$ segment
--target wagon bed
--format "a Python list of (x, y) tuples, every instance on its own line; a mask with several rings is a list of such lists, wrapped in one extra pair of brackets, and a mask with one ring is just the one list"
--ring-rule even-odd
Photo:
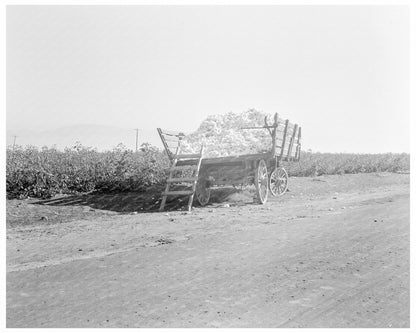
[[(299, 161), (301, 149), (301, 127), (286, 120), (281, 119), (276, 112), (273, 123), (269, 126), (267, 117), (265, 117), (263, 126), (241, 128), (241, 130), (267, 130), (271, 137), (271, 147), (269, 151), (258, 153), (216, 157), (203, 157), (203, 145), (198, 154), (181, 154), (181, 143), (185, 136), (183, 133), (157, 129), (171, 163), (171, 167), (165, 190), (162, 194), (161, 211), (163, 209), (168, 195), (190, 195), (188, 207), (190, 211), (195, 191), (197, 199), (202, 206), (208, 203), (211, 188), (216, 186), (233, 185), (243, 185), (256, 184), (256, 201), (263, 203), (267, 202), (268, 190), (274, 195), (283, 195), (287, 189), (288, 177), (287, 172), (279, 165), (283, 161)], [(189, 183), (193, 188), (188, 191), (171, 191), (171, 185)]]

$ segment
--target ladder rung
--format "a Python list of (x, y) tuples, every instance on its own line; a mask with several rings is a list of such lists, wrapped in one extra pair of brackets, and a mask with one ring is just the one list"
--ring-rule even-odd
[(167, 180), (167, 182), (173, 183), (174, 182), (190, 182), (197, 181), (198, 179), (198, 177), (193, 177), (189, 178), (172, 178)]
[(162, 196), (175, 195), (190, 195), (194, 193), (193, 191), (170, 191), (168, 192), (162, 192)]
[(180, 154), (178, 155), (174, 155), (174, 158), (178, 159), (195, 158), (201, 158), (201, 154)]
[(181, 165), (179, 166), (171, 167), (170, 169), (171, 171), (176, 170), (192, 169), (196, 170), (198, 166), (196, 165)]

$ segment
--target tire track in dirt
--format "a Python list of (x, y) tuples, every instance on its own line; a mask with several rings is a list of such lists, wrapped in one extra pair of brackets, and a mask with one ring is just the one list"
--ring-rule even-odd
[[(50, 242), (50, 250), (44, 253), (48, 255), (60, 255), (55, 258), (49, 258), (45, 255), (43, 260), (30, 259), (31, 253), (22, 253), (20, 257), (25, 261), (19, 263), (19, 260), (8, 258), (7, 272), (11, 272), (49, 266), (74, 261), (100, 257), (134, 250), (139, 247), (156, 246), (165, 238), (172, 241), (184, 241), (201, 233), (208, 234), (223, 233), (231, 230), (236, 231), (251, 228), (258, 228), (260, 224), (278, 224), (287, 220), (311, 218), (317, 219), (330, 214), (342, 214), (347, 205), (350, 209), (365, 205), (389, 203), (406, 196), (402, 189), (398, 194), (397, 191), (389, 191), (385, 193), (369, 194), (346, 194), (341, 196), (339, 200), (327, 199), (316, 200), (303, 206), (295, 202), (286, 204), (286, 211), (275, 214), (279, 207), (259, 207), (254, 210), (255, 214), (263, 216), (265, 220), (253, 223), (242, 223), (238, 221), (222, 225), (209, 223), (213, 226), (207, 228), (206, 223), (199, 224), (192, 221), (184, 237), (182, 225), (175, 231), (170, 227), (171, 232), (165, 234), (142, 236), (132, 233), (126, 239), (117, 241), (119, 248), (115, 249), (108, 246), (102, 248), (98, 247), (90, 252), (76, 253), (72, 251), (63, 252), (60, 254), (52, 252), (53, 246), (59, 246), (59, 243), (64, 244), (60, 238), (55, 245), (49, 241), (63, 234), (69, 240), (73, 247), (84, 248), (82, 241), (79, 245), (75, 244), (81, 241), (87, 237), (90, 241), (94, 242), (95, 230), (83, 221), (78, 222), (71, 222), (64, 225), (49, 225), (43, 228), (39, 226), (14, 228), (8, 232), (8, 248), (19, 247), (14, 239), (24, 242), (32, 241), (37, 242), (42, 241), (44, 247)], [(105, 231), (109, 240), (112, 232), (120, 233), (116, 228), (123, 228), (127, 230), (135, 217), (124, 216), (122, 225), (112, 220), (107, 221), (108, 226)], [(193, 216), (187, 216), (187, 218), (203, 219), (199, 215), (205, 213), (197, 210)], [(276, 215), (272, 220), (267, 217), (271, 214)], [(293, 215), (293, 209), (297, 209), (297, 214)], [(137, 224), (133, 224), (131, 228), (138, 228)], [(178, 216), (172, 215), (174, 220), (178, 219)], [(312, 215), (319, 211), (320, 215)], [(225, 213), (235, 211), (231, 209)], [(103, 246), (102, 241), (98, 246)], [(94, 243), (89, 245), (94, 248)], [(250, 213), (254, 212), (250, 207)], [(329, 206), (333, 211), (328, 210)], [(87, 235), (92, 232), (91, 236)], [(115, 243), (110, 241), (107, 243)]]
[[(358, 267), (368, 261), (366, 248), (360, 248), (360, 243), (365, 243), (372, 239), (373, 243), (380, 243), (386, 234), (377, 233), (377, 225), (372, 221), (367, 221), (361, 230), (367, 236), (362, 240), (357, 239), (350, 247), (350, 238), (336, 233), (336, 228), (351, 226), (342, 222), (342, 217), (334, 215), (339, 223), (331, 223), (331, 215), (318, 223), (304, 219), (291, 222), (285, 226), (286, 232), (294, 233), (289, 243), (272, 236), (273, 244), (270, 244), (270, 233), (283, 229), (283, 224), (235, 234), (221, 234), (219, 239), (213, 235), (207, 235), (199, 239), (195, 239), (190, 245), (175, 242), (169, 252), (184, 253), (180, 250), (189, 246), (200, 252), (187, 251), (183, 263), (171, 261), (179, 258), (175, 255), (171, 257), (166, 252), (157, 251), (162, 257), (155, 258), (140, 270), (136, 270), (136, 275), (145, 274), (137, 283), (146, 283), (146, 292), (141, 294), (140, 303), (147, 307), (131, 308), (139, 313), (141, 320), (133, 321), (124, 319), (124, 323), (129, 326), (151, 327), (157, 325), (159, 319), (165, 321), (167, 326), (189, 326), (187, 318), (196, 325), (223, 326), (253, 326), (252, 318), (258, 318), (257, 326), (275, 326), (281, 319), (272, 317), (272, 313), (279, 312), (282, 319), (299, 311), (299, 307), (293, 306), (287, 310), (282, 309), (281, 305), (292, 301), (288, 292), (293, 292), (293, 283), (300, 278), (312, 279), (318, 278), (317, 273), (325, 274), (328, 269), (340, 278), (348, 276), (350, 272), (340, 274), (343, 263), (338, 260), (342, 253), (335, 253), (326, 259), (329, 264), (319, 264), (319, 258), (325, 256), (326, 246), (323, 238), (311, 239), (303, 245), (316, 249), (313, 254), (300, 249), (295, 239), (302, 243), (308, 240), (309, 231), (314, 230), (314, 234), (319, 234), (319, 227), (328, 234), (323, 237), (329, 237), (343, 249), (347, 248), (352, 253), (364, 254), (356, 258)], [(265, 280), (265, 273), (273, 276), (284, 273), (284, 265), (289, 268), (288, 274), (280, 276), (276, 291), (280, 297), (275, 305), (264, 303), (263, 289), (274, 281)], [(203, 251), (206, 265), (213, 260), (221, 264), (221, 258), (226, 251), (231, 255), (214, 273), (206, 274), (205, 268), (189, 272), (186, 267), (196, 269), (201, 257), (201, 247), (217, 246), (223, 243), (223, 248), (212, 248), (209, 252)], [(144, 256), (151, 260), (150, 252), (128, 253), (102, 258), (104, 266), (111, 267), (118, 261), (134, 263), (139, 258)], [(130, 299), (131, 292), (128, 285), (121, 285), (119, 292), (112, 289), (106, 291), (112, 295), (111, 303), (105, 303), (100, 311), (106, 311), (106, 304), (116, 305), (124, 298)], [(201, 309), (201, 313), (196, 317), (195, 301), (205, 294), (193, 289), (195, 285), (204, 286), (206, 293), (211, 295), (210, 302)], [(82, 262), (65, 265), (60, 269), (67, 270), (80, 269), (87, 264), (92, 270), (96, 264), (92, 259), (84, 264)], [(176, 309), (176, 318), (169, 317), (169, 313), (158, 305), (171, 294), (173, 299), (165, 305)], [(116, 266), (111, 276), (118, 277), (123, 281), (129, 280), (124, 274), (130, 274), (129, 269)], [(230, 267), (225, 265), (240, 257), (250, 259), (243, 267), (237, 262)], [(115, 326), (124, 324), (111, 316), (109, 324), (104, 321), (103, 326)], [(295, 273), (298, 261), (311, 259), (308, 265), (299, 267), (299, 273)], [(355, 213), (359, 215), (374, 208), (367, 204)], [(280, 253), (279, 257), (270, 256), (265, 258), (271, 245), (275, 252)], [(307, 223), (305, 231), (309, 230), (304, 236), (295, 231), (302, 230), (303, 223)], [(394, 244), (393, 239), (401, 236), (390, 233), (391, 237), (385, 241)], [(312, 286), (320, 288), (319, 280), (306, 289), (310, 291)], [(359, 227), (355, 222), (349, 234)], [(269, 244), (266, 248), (262, 242), (269, 240)], [(316, 303), (314, 309), (326, 304)], [(203, 311), (209, 311), (209, 315), (202, 315)], [(373, 261), (377, 260), (380, 256), (374, 256)], [(60, 268), (56, 267), (54, 271), (58, 273)], [(58, 308), (64, 304), (55, 303)], [(77, 284), (82, 288), (82, 280)], [(325, 285), (332, 284), (324, 280)], [(93, 326), (99, 324), (94, 320)], [(392, 209), (385, 206), (386, 211)], [(45, 270), (42, 275), (49, 274)], [(155, 279), (159, 273), (163, 275)], [(66, 314), (71, 317), (71, 311)], [(87, 286), (95, 281), (91, 280)], [(190, 290), (194, 295), (189, 295)], [(91, 316), (96, 316), (94, 311)], [(296, 298), (300, 295), (294, 294)]]
[[(60, 239), (61, 229), (56, 226), (57, 234), (54, 238), (43, 232), (42, 242), (53, 241), (49, 247), (42, 248), (40, 259), (25, 263), (17, 256), (7, 275), (7, 327), (282, 327), (405, 327), (409, 325), (408, 245), (409, 241), (409, 186), (392, 186), (378, 190), (358, 191), (355, 187), (344, 193), (322, 195), (321, 197), (287, 198), (274, 201), (265, 206), (243, 206), (215, 209), (215, 214), (206, 214), (213, 208), (196, 209), (193, 214), (183, 216), (175, 213), (137, 216), (118, 216), (106, 221), (67, 224), (66, 234), (75, 226), (72, 237)], [(78, 245), (62, 247), (55, 257), (49, 259), (45, 254), (59, 244), (84, 237), (83, 242), (95, 239), (95, 252), (81, 257), (67, 252)], [(40, 230), (18, 241), (36, 252)], [(113, 249), (102, 242), (117, 240), (121, 248)], [(136, 232), (128, 235), (133, 226)], [(149, 244), (141, 247), (138, 242)]]
[(91, 259), (98, 258), (134, 251), (140, 248), (146, 247), (150, 247), (161, 246), (173, 243), (179, 241), (184, 241), (189, 240), (189, 237), (177, 237), (175, 238), (160, 238), (155, 241), (151, 241), (143, 242), (133, 247), (125, 247), (121, 249), (110, 250), (102, 251), (96, 251), (90, 254), (75, 255), (68, 257), (64, 257), (59, 259), (55, 259), (36, 262), (32, 262), (14, 265), (7, 266), (7, 273), (29, 270), (70, 263), (74, 261)]
[[(320, 302), (311, 307), (299, 312), (294, 316), (285, 321), (279, 325), (280, 328), (285, 327), (311, 327), (311, 323), (316, 322), (318, 318), (321, 325), (316, 325), (313, 327), (329, 327), (326, 325), (322, 325), (322, 317), (327, 316), (332, 313), (336, 313), (342, 307), (349, 303), (356, 302), (357, 298), (361, 298), (364, 293), (370, 291), (389, 285), (389, 281), (391, 281), (398, 278), (398, 273), (401, 273), (397, 270), (395, 262), (394, 260), (390, 265), (382, 267), (387, 271), (394, 271), (394, 273), (374, 277), (372, 272), (360, 276), (360, 281), (364, 281), (367, 280), (368, 282), (358, 284), (351, 287), (346, 287), (342, 290)], [(373, 258), (373, 261), (384, 257), (385, 253), (381, 253), (379, 257)], [(385, 249), (387, 251), (394, 248), (393, 245)], [(335, 325), (335, 327), (342, 327), (342, 325)], [(332, 287), (328, 289), (331, 290)]]

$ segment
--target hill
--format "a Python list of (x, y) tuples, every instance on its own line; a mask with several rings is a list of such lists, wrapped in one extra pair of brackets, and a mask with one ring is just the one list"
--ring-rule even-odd
[[(126, 148), (134, 150), (136, 142), (135, 130), (131, 129), (121, 128), (110, 126), (87, 124), (80, 124), (55, 129), (40, 131), (29, 129), (7, 129), (6, 134), (6, 145), (13, 145), (14, 136), (17, 135), (16, 144), (22, 146), (32, 145), (39, 147), (46, 146), (50, 147), (54, 146), (59, 149), (74, 146), (78, 141), (84, 146), (97, 148), (98, 151), (111, 150), (119, 144), (123, 144)], [(139, 130), (139, 147), (142, 143), (147, 142), (158, 147), (162, 147), (158, 134), (156, 130), (146, 130)]]

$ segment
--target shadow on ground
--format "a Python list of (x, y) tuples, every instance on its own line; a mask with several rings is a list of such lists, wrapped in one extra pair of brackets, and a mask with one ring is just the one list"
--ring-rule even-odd
[[(96, 192), (87, 194), (72, 195), (63, 197), (37, 201), (33, 203), (38, 205), (57, 206), (88, 206), (93, 209), (106, 210), (122, 213), (130, 213), (134, 212), (141, 213), (158, 212), (161, 201), (161, 193), (165, 188), (151, 188), (145, 192), (100, 193)], [(240, 202), (247, 201), (251, 195), (240, 189), (232, 188), (220, 188), (212, 190), (209, 205), (213, 205), (231, 200), (236, 204)], [(168, 197), (165, 208), (166, 211), (187, 210), (188, 196), (178, 196), (176, 197)], [(194, 200), (193, 206), (199, 206), (198, 200)]]

